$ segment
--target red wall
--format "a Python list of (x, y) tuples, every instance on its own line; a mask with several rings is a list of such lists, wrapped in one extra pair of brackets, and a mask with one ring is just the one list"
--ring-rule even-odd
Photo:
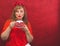
[[(59, 37), (58, 24), (58, 0), (1, 0), (0, 3), (0, 22), (1, 20), (0, 24), (0, 28), (1, 26), (0, 31), (1, 31), (4, 23), (6, 19), (7, 20), (11, 15), (11, 12), (13, 8), (15, 3), (18, 2), (20, 2), (24, 4), (27, 10), (28, 14), (28, 18), (31, 23), (33, 31), (34, 39), (32, 43), (32, 46), (59, 46), (59, 41), (60, 43), (59, 39), (60, 35)], [(3, 43), (0, 39), (0, 44), (1, 42), (0, 46), (2, 46)]]

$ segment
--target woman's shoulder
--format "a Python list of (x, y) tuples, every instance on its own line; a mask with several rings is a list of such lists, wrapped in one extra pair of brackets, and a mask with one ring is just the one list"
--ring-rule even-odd
[(11, 19), (7, 19), (5, 22), (5, 24), (7, 24), (11, 22), (12, 20)]
[(8, 19), (4, 22), (11, 22), (12, 20), (13, 19)]
[(31, 23), (29, 21), (27, 25), (30, 29), (31, 27)]
[(31, 24), (28, 20), (28, 25), (32, 25)]
[(11, 19), (7, 19), (4, 24), (3, 27), (2, 32), (8, 27), (11, 21)]

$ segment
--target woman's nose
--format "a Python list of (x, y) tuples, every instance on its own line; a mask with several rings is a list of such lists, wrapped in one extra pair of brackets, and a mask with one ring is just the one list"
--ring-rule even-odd
[(20, 12), (19, 13), (20, 15)]

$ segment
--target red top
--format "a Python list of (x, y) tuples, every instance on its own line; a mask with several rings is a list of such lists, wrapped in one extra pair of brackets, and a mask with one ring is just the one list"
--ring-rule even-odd
[[(21, 30), (23, 29), (19, 29), (15, 27), (11, 30), (9, 37), (6, 42), (6, 46), (25, 46), (27, 43), (27, 39), (24, 31)], [(2, 32), (6, 31), (5, 30), (9, 25), (11, 21), (12, 20), (7, 20), (5, 24), (4, 25)], [(28, 27), (31, 34), (32, 34), (32, 31), (30, 23), (28, 23), (28, 26), (26, 27)]]

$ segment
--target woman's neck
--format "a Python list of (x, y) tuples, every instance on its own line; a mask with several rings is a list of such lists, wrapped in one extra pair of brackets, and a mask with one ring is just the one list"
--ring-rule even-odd
[(23, 20), (21, 19), (16, 19), (19, 20)]

